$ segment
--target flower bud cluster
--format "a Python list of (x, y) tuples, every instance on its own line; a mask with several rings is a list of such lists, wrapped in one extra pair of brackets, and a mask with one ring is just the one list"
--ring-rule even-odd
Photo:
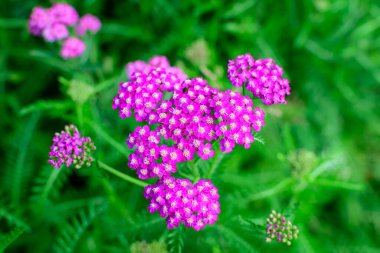
[(144, 193), (145, 199), (150, 199), (150, 203), (148, 207), (149, 212), (154, 213), (158, 211), (161, 217), (166, 218), (166, 222), (169, 229), (176, 227), (181, 223), (184, 223), (186, 227), (190, 227), (198, 231), (204, 228), (205, 225), (214, 223), (218, 218), (220, 211), (219, 196), (217, 188), (208, 180), (201, 180), (193, 185), (188, 179), (176, 179), (172, 177), (167, 177), (165, 178), (161, 178), (156, 184), (145, 187)]
[(283, 69), (274, 63), (274, 59), (254, 59), (249, 53), (235, 57), (237, 58), (228, 61), (228, 77), (233, 85), (239, 87), (243, 85), (256, 97), (260, 98), (266, 105), (282, 103), (286, 104), (285, 96), (290, 95), (289, 79), (282, 78), (283, 73)]
[(266, 221), (268, 225), (267, 226), (266, 232), (267, 236), (265, 240), (266, 242), (270, 242), (274, 240), (278, 242), (286, 243), (289, 247), (290, 246), (293, 240), (298, 238), (299, 231), (298, 228), (289, 221), (287, 221), (285, 217), (273, 210), (270, 215), (266, 220)]
[[(101, 23), (99, 19), (91, 14), (87, 14), (80, 18), (78, 13), (74, 7), (65, 3), (57, 3), (46, 9), (42, 7), (38, 6), (33, 9), (30, 17), (28, 23), (29, 32), (35, 36), (42, 36), (45, 41), (50, 42), (63, 41), (60, 54), (64, 59), (81, 57), (86, 48), (86, 44), (76, 36), (84, 36), (88, 32), (93, 33), (93, 34), (99, 31), (101, 27)], [(70, 27), (74, 27), (75, 34), (70, 34)]]
[(54, 167), (59, 169), (62, 165), (66, 165), (66, 167), (70, 167), (72, 165), (77, 169), (78, 169), (85, 165), (85, 166), (89, 167), (93, 160), (90, 154), (90, 152), (96, 148), (92, 140), (88, 137), (82, 137), (78, 130), (73, 124), (69, 126), (65, 126), (65, 130), (55, 134), (53, 138), (53, 143), (50, 149), (48, 163)]

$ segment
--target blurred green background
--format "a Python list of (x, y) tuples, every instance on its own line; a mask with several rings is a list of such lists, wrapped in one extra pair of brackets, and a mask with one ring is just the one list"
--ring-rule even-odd
[[(0, 5), (0, 114), (1, 143), (0, 196), (0, 251), (11, 252), (181, 252), (380, 252), (380, 1), (361, 0), (277, 1), (178, 1), (127, 1), (93, 0), (69, 1), (81, 14), (90, 13), (99, 16), (103, 23), (102, 30), (91, 40), (92, 48), (81, 61), (63, 61), (57, 56), (58, 46), (28, 35), (26, 23), (33, 7), (39, 5), (49, 7), (54, 1), (1, 0)], [(118, 89), (118, 82), (126, 80), (124, 69), (125, 63), (139, 59), (147, 60), (154, 55), (166, 55), (172, 63), (183, 68), (190, 77), (205, 76), (211, 85), (231, 89), (227, 82), (226, 65), (228, 60), (247, 52), (258, 58), (273, 58), (284, 68), (286, 77), (291, 81), (292, 92), (288, 104), (266, 107), (266, 124), (257, 140), (249, 150), (240, 149), (223, 157), (212, 179), (220, 191), (222, 212), (217, 223), (199, 232), (183, 228), (169, 231), (158, 214), (152, 215), (146, 211), (147, 202), (142, 195), (142, 188), (132, 185), (97, 168), (53, 170), (46, 162), (53, 134), (72, 122), (96, 142), (98, 158), (129, 175), (137, 177), (126, 165), (128, 151), (124, 142), (128, 133), (137, 126), (133, 119), (121, 120), (111, 108), (112, 100)], [(264, 243), (265, 233), (260, 227), (272, 209), (282, 212), (300, 228), (300, 236), (291, 247), (274, 242)], [(200, 166), (203, 171), (210, 165), (204, 161)]]

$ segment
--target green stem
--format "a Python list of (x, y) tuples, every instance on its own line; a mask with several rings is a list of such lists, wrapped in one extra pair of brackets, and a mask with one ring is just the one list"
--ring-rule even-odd
[(193, 161), (189, 161), (188, 164), (188, 165), (190, 169), (194, 175), (195, 181), (198, 181), (200, 178), (200, 173), (198, 168), (194, 162)]
[(262, 199), (275, 195), (290, 188), (290, 186), (296, 182), (296, 180), (292, 178), (287, 178), (289, 179), (286, 179), (275, 186), (267, 190), (262, 191), (249, 196), (246, 198), (246, 202), (256, 201)]
[(47, 198), (50, 191), (54, 183), (58, 177), (62, 169), (53, 169), (53, 170), (50, 175), (47, 182), (46, 183), (44, 187), (42, 195), (41, 195), (43, 199), (45, 199)]
[(362, 184), (358, 183), (354, 183), (339, 181), (332, 180), (326, 179), (318, 179), (312, 182), (313, 183), (321, 186), (337, 188), (348, 190), (360, 191), (365, 189), (365, 186)]
[(82, 104), (76, 104), (76, 108), (78, 119), (80, 130), (81, 128), (83, 132), (84, 119), (83, 116), (83, 108)]
[(147, 186), (148, 184), (140, 180), (136, 179), (117, 170), (98, 160), (97, 162), (98, 162), (99, 167), (107, 171), (124, 180), (137, 185), (143, 187)]
[(220, 151), (218, 148), (215, 152), (214, 160), (213, 161), (211, 165), (206, 178), (211, 179), (212, 176), (219, 165), (224, 156), (224, 153), (220, 152)]

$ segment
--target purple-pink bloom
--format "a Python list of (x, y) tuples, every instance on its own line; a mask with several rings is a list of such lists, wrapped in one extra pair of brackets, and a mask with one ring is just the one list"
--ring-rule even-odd
[(66, 167), (70, 167), (72, 165), (77, 169), (81, 168), (84, 165), (89, 166), (93, 160), (90, 154), (91, 150), (95, 150), (95, 145), (89, 137), (82, 137), (78, 130), (73, 124), (69, 126), (65, 126), (65, 130), (55, 134), (53, 138), (53, 143), (50, 149), (48, 163), (52, 165), (55, 168), (61, 168), (62, 165), (66, 165)]
[(50, 26), (45, 28), (42, 33), (43, 38), (47, 41), (49, 42), (53, 42), (59, 40), (61, 40), (69, 36), (69, 32), (66, 26), (67, 25), (65, 25), (61, 23), (55, 23)]
[(86, 48), (86, 47), (85, 43), (81, 40), (77, 38), (73, 37), (70, 37), (63, 42), (60, 54), (61, 54), (61, 57), (65, 59), (73, 58), (77, 58), (81, 56), (84, 52)]
[(190, 227), (198, 231), (204, 228), (208, 224), (213, 224), (217, 221), (220, 211), (219, 196), (217, 188), (213, 186), (210, 180), (201, 180), (193, 185), (188, 179), (176, 179), (172, 177), (168, 177), (158, 180), (156, 184), (148, 185), (144, 190), (144, 197), (151, 200), (147, 210), (152, 213), (153, 213), (158, 211), (161, 217), (166, 219), (167, 227), (170, 229), (177, 227), (181, 223), (185, 224), (186, 227)]
[(68, 4), (64, 3), (56, 3), (49, 9), (48, 10), (50, 16), (52, 20), (52, 22), (56, 23), (60, 23), (71, 26), (75, 25), (78, 21), (79, 20), (79, 16), (77, 12), (74, 7)]
[[(118, 95), (113, 100), (113, 109), (118, 109), (121, 118), (134, 116), (137, 121), (157, 125), (157, 129), (151, 130), (147, 125), (142, 129), (138, 128), (129, 136), (127, 143), (130, 148), (136, 148), (134, 152), (129, 158), (129, 167), (136, 170), (139, 178), (144, 180), (154, 177), (168, 176), (177, 170), (177, 164), (194, 159), (195, 154), (205, 160), (215, 155), (211, 145), (215, 141), (220, 140), (220, 149), (224, 152), (231, 152), (236, 144), (249, 148), (254, 139), (252, 132), (259, 132), (264, 124), (264, 112), (258, 107), (253, 108), (253, 102), (250, 98), (229, 90), (223, 92), (209, 86), (205, 80), (199, 77), (181, 82), (175, 74), (169, 73), (164, 69), (158, 68), (152, 70), (146, 74), (139, 72), (132, 75), (130, 82), (121, 83)], [(170, 147), (160, 144), (164, 140), (169, 140), (173, 143)], [(171, 94), (171, 99), (163, 100), (164, 94)]]
[(79, 23), (75, 30), (76, 34), (80, 36), (84, 36), (86, 33), (88, 31), (92, 33), (96, 33), (100, 30), (101, 26), (101, 23), (99, 19), (95, 16), (90, 14), (86, 14), (80, 18)]
[(239, 87), (243, 85), (256, 97), (260, 98), (266, 105), (282, 103), (287, 104), (285, 97), (290, 94), (289, 80), (285, 78), (282, 78), (283, 73), (283, 69), (274, 63), (273, 59), (255, 59), (249, 54), (243, 54), (245, 55), (240, 55), (228, 62), (228, 77), (233, 85)]
[(51, 24), (51, 20), (47, 10), (41, 7), (37, 6), (38, 7), (33, 8), (31, 15), (28, 22), (28, 26), (30, 33), (36, 36), (38, 36), (42, 34), (43, 30)]

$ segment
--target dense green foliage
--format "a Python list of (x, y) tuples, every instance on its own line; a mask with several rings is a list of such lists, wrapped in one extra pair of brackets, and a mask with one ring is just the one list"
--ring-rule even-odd
[[(92, 42), (92, 50), (80, 60), (62, 61), (57, 54), (55, 46), (29, 35), (26, 28), (27, 19), (34, 5), (49, 5), (44, 1), (0, 0), (0, 124), (1, 134), (0, 205), (0, 251), (11, 252), (277, 252), (379, 252), (380, 248), (380, 49), (380, 3), (371, 0), (269, 1), (200, 1), (136, 0), (132, 1), (86, 0), (69, 1), (81, 12), (97, 14), (103, 22), (103, 27)], [(291, 82), (292, 92), (288, 104), (266, 107), (266, 125), (249, 151), (241, 148), (230, 154), (199, 163), (202, 175), (207, 176), (210, 166), (216, 166), (211, 178), (220, 191), (222, 212), (217, 223), (198, 232), (184, 228), (167, 230), (163, 219), (146, 211), (148, 201), (143, 198), (142, 189), (94, 166), (81, 169), (53, 169), (46, 162), (53, 134), (72, 122), (86, 135), (91, 136), (97, 146), (96, 157), (126, 174), (136, 178), (135, 172), (127, 168), (127, 156), (130, 152), (124, 143), (128, 133), (138, 125), (133, 119), (121, 120), (110, 107), (120, 81), (126, 80), (124, 64), (139, 59), (146, 60), (155, 54), (164, 55), (192, 77), (203, 75), (214, 85), (230, 88), (226, 74), (227, 60), (247, 52), (258, 58), (272, 57), (282, 66)], [(265, 219), (273, 209), (279, 211), (300, 228), (300, 236), (290, 247), (280, 243), (265, 243)]]

